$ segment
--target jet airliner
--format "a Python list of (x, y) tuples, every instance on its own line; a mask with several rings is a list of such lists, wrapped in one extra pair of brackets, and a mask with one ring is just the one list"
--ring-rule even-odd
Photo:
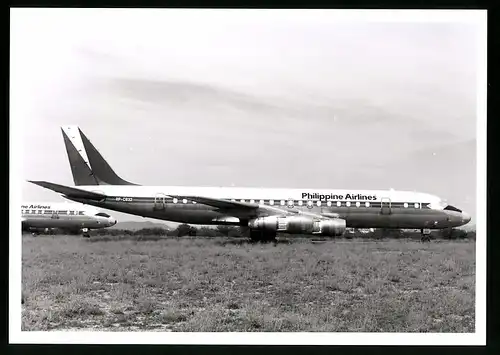
[(428, 193), (390, 190), (305, 189), (286, 189), (218, 187), (156, 186), (143, 186), (120, 178), (77, 125), (61, 127), (75, 186), (71, 187), (44, 181), (29, 181), (62, 194), (67, 199), (129, 214), (182, 223), (209, 225), (233, 225), (245, 227), (253, 240), (274, 240), (277, 233), (340, 236), (349, 228), (373, 228), (420, 229), (424, 238), (432, 229), (442, 229), (460, 226), (470, 222), (470, 216), (462, 210), (446, 203), (439, 197)]
[(48, 202), (36, 203), (31, 202), (21, 204), (22, 224), (22, 229), (26, 231), (32, 231), (33, 235), (37, 235), (41, 231), (56, 229), (71, 232), (81, 232), (84, 237), (89, 237), (89, 230), (109, 227), (116, 224), (116, 219), (92, 206), (86, 206), (79, 203), (52, 203)]

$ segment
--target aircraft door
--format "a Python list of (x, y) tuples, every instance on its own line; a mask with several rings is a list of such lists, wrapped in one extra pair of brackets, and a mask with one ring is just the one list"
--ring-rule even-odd
[(391, 202), (390, 198), (384, 197), (385, 198), (381, 198), (381, 214), (384, 215), (389, 215), (392, 213), (391, 208)]
[(159, 193), (155, 195), (153, 209), (154, 210), (158, 211), (159, 210), (164, 210), (165, 208), (165, 200), (167, 196), (166, 195), (162, 193)]

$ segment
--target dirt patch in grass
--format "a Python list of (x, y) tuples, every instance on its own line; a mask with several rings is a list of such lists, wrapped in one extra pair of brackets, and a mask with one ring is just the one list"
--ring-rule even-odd
[(63, 236), (36, 238), (23, 236), (22, 295), (23, 299), (22, 330), (80, 330), (125, 331), (286, 332), (311, 331), (332, 332), (474, 332), (475, 304), (475, 244), (471, 242), (422, 243), (409, 241), (345, 242), (328, 241), (320, 243), (301, 241), (265, 245), (227, 242), (222, 239), (165, 239), (154, 241), (139, 241), (121, 240), (103, 242)]

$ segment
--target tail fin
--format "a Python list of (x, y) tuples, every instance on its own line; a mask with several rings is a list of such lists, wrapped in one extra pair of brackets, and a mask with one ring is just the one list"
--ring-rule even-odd
[(75, 185), (137, 185), (119, 177), (79, 128), (78, 126), (65, 126), (61, 128)]

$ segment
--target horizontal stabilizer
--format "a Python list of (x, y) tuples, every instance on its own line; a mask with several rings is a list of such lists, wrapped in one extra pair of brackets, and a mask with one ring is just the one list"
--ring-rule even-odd
[(102, 200), (107, 196), (102, 194), (79, 189), (53, 183), (45, 181), (28, 181), (37, 185), (51, 190), (60, 193), (69, 197), (82, 198), (94, 200)]

